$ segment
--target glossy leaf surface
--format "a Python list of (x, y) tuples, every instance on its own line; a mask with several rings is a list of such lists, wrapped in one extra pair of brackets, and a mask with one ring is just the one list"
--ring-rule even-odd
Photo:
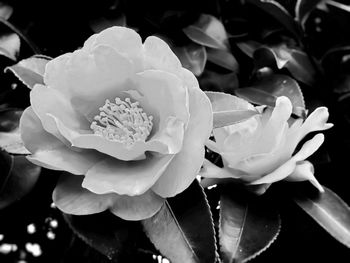
[(264, 251), (274, 242), (278, 235), (281, 227), (280, 217), (277, 211), (267, 202), (262, 201), (261, 197), (253, 196), (248, 196), (234, 188), (226, 188), (222, 193), (220, 201), (220, 248), (222, 257), (224, 263), (241, 262), (246, 262), (254, 258)]
[(203, 262), (211, 263), (215, 262), (216, 256), (215, 234), (210, 211), (204, 192), (196, 179), (189, 188), (182, 193), (173, 198), (169, 198), (158, 213), (149, 219), (143, 221), (144, 230), (149, 238), (158, 250), (173, 263), (190, 263), (194, 262), (198, 263)]
[(348, 205), (336, 194), (331, 190), (323, 186), (325, 192), (315, 195), (304, 193), (296, 193), (294, 200), (298, 205), (329, 233), (337, 240), (346, 246), (350, 248), (350, 209)]

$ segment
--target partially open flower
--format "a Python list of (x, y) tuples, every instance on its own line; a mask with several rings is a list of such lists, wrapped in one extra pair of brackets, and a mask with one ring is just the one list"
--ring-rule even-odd
[[(220, 154), (223, 160), (224, 168), (220, 168), (206, 160), (202, 175), (207, 177), (226, 178), (234, 178), (244, 182), (250, 185), (262, 185), (265, 190), (267, 185), (280, 180), (300, 181), (309, 180), (321, 191), (323, 191), (322, 186), (318, 183), (313, 174), (313, 167), (311, 163), (305, 160), (320, 147), (324, 140), (324, 135), (319, 133), (314, 136), (311, 140), (305, 142), (299, 150), (295, 152), (298, 143), (309, 133), (330, 128), (333, 124), (327, 123), (328, 115), (328, 110), (324, 107), (320, 107), (311, 113), (305, 121), (298, 119), (293, 122), (290, 121), (292, 110), (292, 105), (290, 101), (287, 97), (279, 97), (273, 110), (263, 107), (256, 107), (261, 113), (241, 123), (213, 130), (215, 141), (210, 141), (206, 144), (210, 149)], [(240, 99), (241, 104), (247, 109), (254, 109), (253, 105)]]
[(152, 216), (159, 210), (165, 198), (173, 196), (185, 190), (195, 178), (203, 162), (204, 156), (204, 144), (210, 134), (212, 127), (212, 112), (210, 102), (206, 96), (199, 88), (198, 83), (193, 74), (184, 68), (165, 42), (156, 37), (148, 37), (143, 44), (139, 35), (131, 29), (120, 27), (112, 27), (90, 37), (81, 49), (65, 54), (54, 59), (47, 64), (44, 77), (45, 85), (36, 85), (30, 93), (31, 106), (25, 110), (20, 123), (21, 133), (25, 146), (32, 154), (27, 158), (34, 163), (50, 169), (68, 171), (58, 183), (53, 195), (54, 201), (63, 212), (74, 214), (86, 214), (97, 213), (108, 209), (117, 216), (131, 220), (138, 220)]

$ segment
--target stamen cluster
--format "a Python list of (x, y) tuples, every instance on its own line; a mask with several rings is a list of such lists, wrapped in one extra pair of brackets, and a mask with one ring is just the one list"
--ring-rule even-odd
[(130, 97), (122, 101), (118, 96), (115, 100), (115, 103), (106, 100), (104, 106), (99, 108), (100, 114), (94, 117), (94, 121), (92, 122), (90, 127), (94, 132), (96, 134), (104, 137), (109, 140), (121, 142), (127, 147), (131, 147), (136, 141), (145, 141), (150, 134), (153, 126), (153, 116), (148, 116), (139, 105), (139, 102), (131, 102)]

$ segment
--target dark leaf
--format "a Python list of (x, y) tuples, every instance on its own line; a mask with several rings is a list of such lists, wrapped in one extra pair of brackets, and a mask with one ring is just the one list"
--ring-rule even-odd
[(208, 60), (213, 63), (219, 66), (234, 72), (238, 72), (239, 70), (239, 65), (236, 59), (235, 58), (229, 51), (216, 49), (208, 48), (207, 49)]
[(229, 93), (233, 93), (238, 87), (239, 85), (238, 81), (237, 74), (233, 72), (228, 74), (216, 73), (218, 72), (211, 71), (206, 69), (200, 77), (199, 76), (199, 81), (201, 89), (208, 91), (217, 91)]
[(0, 110), (0, 132), (10, 132), (18, 128), (20, 118), (23, 112), (22, 110), (14, 109), (2, 109), (4, 110)]
[(4, 152), (0, 152), (0, 158), (3, 160), (0, 162), (6, 162), (6, 164), (1, 166), (2, 172), (1, 171), (2, 177), (0, 180), (0, 209), (1, 209), (9, 205), (23, 197), (31, 191), (35, 185), (38, 179), (40, 174), (41, 168), (31, 163), (23, 156), (12, 156)]
[(182, 47), (176, 48), (174, 48), (174, 51), (180, 60), (182, 64), (182, 66), (186, 68), (196, 75), (197, 76), (201, 75), (203, 71), (207, 61), (207, 53), (205, 47), (198, 45), (194, 43), (190, 43), (192, 44)]
[(330, 234), (337, 240), (346, 246), (350, 248), (350, 208), (341, 198), (328, 188), (323, 186), (325, 191), (324, 193), (319, 193), (315, 196), (309, 193), (303, 193), (299, 192), (295, 193), (294, 199), (296, 203)]
[(330, 0), (325, 0), (324, 2), (327, 4), (342, 10), (348, 12), (350, 12), (350, 5), (346, 5), (342, 3)]
[(291, 100), (293, 107), (293, 113), (300, 117), (305, 117), (306, 114), (305, 109), (305, 104), (302, 92), (297, 82), (293, 79), (288, 76), (284, 75), (280, 75), (276, 74), (265, 78), (259, 81), (251, 86), (247, 88), (238, 89), (234, 92), (239, 96), (255, 104), (261, 105), (265, 105), (270, 106), (274, 108), (277, 97), (282, 96), (286, 96)]
[(327, 0), (297, 0), (297, 2), (295, 6), (295, 15), (296, 19), (304, 29), (305, 25), (305, 24), (311, 12), (315, 9), (316, 9), (317, 5), (321, 3), (327, 2)]
[(245, 41), (243, 42), (238, 42), (237, 45), (243, 53), (244, 53), (248, 56), (252, 58), (255, 51), (263, 45), (255, 41)]
[(269, 47), (265, 46), (260, 48), (255, 51), (254, 56), (256, 63), (257, 68), (266, 67), (276, 67), (279, 69), (285, 68), (289, 70), (293, 77), (302, 82), (311, 86), (314, 82), (315, 76), (316, 74), (315, 69), (306, 53), (300, 50), (287, 47), (285, 44), (284, 44), (273, 47)]
[(96, 214), (84, 216), (77, 216), (65, 214), (63, 215), (68, 224), (75, 234), (91, 247), (95, 249), (108, 258), (113, 262), (121, 262), (120, 259), (127, 254), (127, 250), (132, 250), (135, 246), (136, 241), (139, 240), (138, 234), (143, 234), (138, 223), (139, 222), (126, 221), (119, 218), (108, 212), (105, 212)]
[(29, 88), (31, 89), (33, 88), (35, 84), (44, 84), (43, 76), (45, 72), (45, 67), (48, 62), (49, 62), (50, 58), (43, 56), (34, 56), (27, 59), (22, 60), (18, 63), (5, 69), (5, 72), (9, 71), (11, 72), (21, 81)]
[(11, 16), (13, 12), (13, 8), (9, 5), (5, 3), (1, 2), (0, 5), (0, 17), (1, 17), (6, 20), (8, 20)]
[(19, 124), (19, 120), (22, 114), (23, 110), (10, 109), (0, 111), (0, 148), (11, 154), (29, 154), (28, 150), (24, 146), (20, 136)]
[(20, 47), (20, 39), (18, 35), (14, 33), (9, 33), (11, 34), (2, 35), (0, 38), (0, 55), (2, 55), (14, 61), (16, 61), (19, 53)]
[(245, 0), (246, 2), (256, 6), (271, 16), (277, 21), (280, 23), (290, 32), (298, 39), (301, 35), (300, 30), (295, 22), (293, 18), (285, 8), (279, 2), (271, 0)]
[(206, 262), (211, 263), (215, 262), (216, 256), (215, 234), (209, 206), (203, 190), (196, 179), (189, 188), (175, 197), (169, 198), (158, 213), (151, 218), (143, 221), (144, 230), (149, 238), (158, 250), (173, 263), (194, 262), (199, 263)]
[(199, 19), (196, 23), (187, 27), (182, 30), (187, 36), (189, 38), (194, 42), (200, 45), (204, 46), (218, 49), (227, 50), (228, 46), (227, 34), (225, 29), (222, 23), (215, 17), (211, 15), (206, 14), (202, 14)]
[(270, 246), (274, 242), (278, 235), (281, 227), (280, 217), (277, 211), (266, 200), (259, 196), (250, 196), (232, 187), (229, 190), (228, 186), (222, 193), (220, 201), (220, 249), (224, 263), (239, 262), (246, 262), (254, 258), (260, 254)]

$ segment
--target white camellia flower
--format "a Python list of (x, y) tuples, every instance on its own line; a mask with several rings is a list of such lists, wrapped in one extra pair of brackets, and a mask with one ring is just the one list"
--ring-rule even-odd
[[(305, 142), (299, 150), (295, 152), (297, 145), (308, 133), (316, 131), (329, 129), (333, 125), (327, 122), (329, 114), (327, 108), (321, 106), (311, 113), (305, 121), (298, 119), (292, 122), (290, 118), (292, 113), (292, 105), (290, 101), (287, 97), (279, 97), (276, 102), (274, 109), (263, 107), (256, 107), (243, 100), (226, 94), (225, 101), (230, 96), (233, 104), (239, 105), (240, 109), (256, 110), (261, 113), (254, 116), (243, 122), (225, 127), (214, 129), (213, 133), (216, 141), (208, 141), (207, 147), (213, 151), (219, 153), (222, 157), (224, 167), (220, 168), (206, 160), (201, 176), (219, 178), (234, 178), (251, 185), (263, 185), (267, 186), (272, 183), (284, 179), (292, 181), (299, 181), (310, 180), (321, 192), (323, 190), (322, 186), (318, 183), (313, 174), (313, 167), (311, 163), (305, 160), (320, 147), (324, 140), (324, 135), (319, 133), (314, 136), (311, 140)], [(213, 112), (217, 111), (220, 106), (219, 104), (213, 104)]]
[(67, 171), (59, 181), (53, 194), (54, 201), (58, 208), (67, 213), (80, 215), (97, 213), (108, 209), (117, 216), (129, 220), (138, 220), (150, 217), (158, 211), (167, 197), (173, 196), (185, 190), (195, 178), (204, 160), (204, 144), (212, 131), (212, 113), (210, 101), (200, 89), (197, 81), (193, 74), (184, 68), (166, 43), (157, 37), (148, 37), (143, 44), (141, 38), (134, 30), (121, 27), (112, 27), (90, 37), (81, 49), (59, 56), (48, 63), (45, 70), (44, 79), (45, 85), (36, 85), (30, 93), (31, 106), (25, 110), (20, 122), (21, 135), (25, 146), (32, 154), (27, 159), (36, 164), (50, 169)]

